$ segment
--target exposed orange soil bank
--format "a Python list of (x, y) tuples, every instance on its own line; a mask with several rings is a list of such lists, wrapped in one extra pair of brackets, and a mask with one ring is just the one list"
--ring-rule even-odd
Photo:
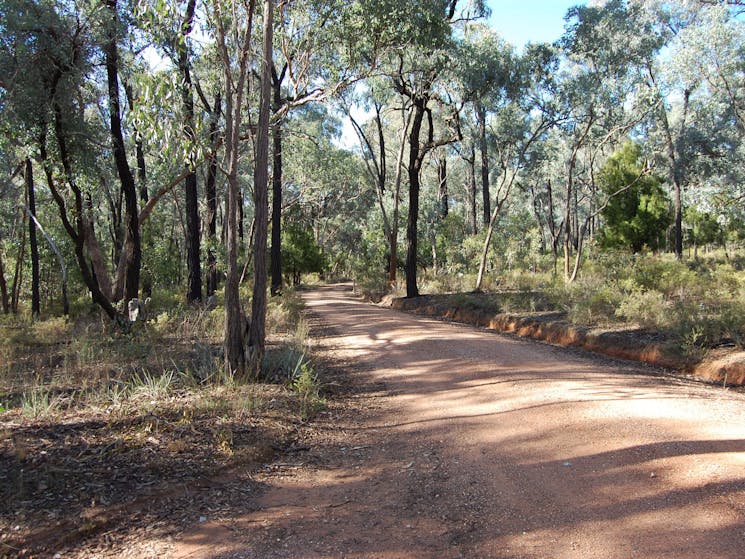
[(492, 313), (482, 309), (463, 308), (455, 304), (443, 305), (443, 300), (435, 301), (430, 295), (414, 298), (396, 298), (383, 303), (396, 309), (432, 317), (441, 318), (534, 339), (542, 340), (555, 345), (577, 347), (596, 353), (686, 372), (703, 380), (737, 386), (745, 386), (745, 352), (723, 348), (710, 351), (703, 359), (696, 360), (683, 354), (673, 342), (645, 339), (636, 332), (620, 330), (612, 331), (590, 328), (571, 324), (563, 318), (563, 313), (555, 312), (523, 313)]

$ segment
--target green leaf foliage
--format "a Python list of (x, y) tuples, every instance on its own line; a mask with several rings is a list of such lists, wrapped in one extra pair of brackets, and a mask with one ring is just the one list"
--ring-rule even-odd
[(643, 170), (641, 148), (632, 142), (627, 142), (615, 154), (610, 157), (599, 173), (598, 177), (601, 188), (610, 198), (602, 214), (605, 221), (600, 237), (601, 246), (608, 248), (626, 248), (635, 253), (642, 251), (645, 246), (653, 250), (659, 249), (664, 240), (664, 235), (671, 222), (670, 202), (658, 178), (645, 174)]
[(319, 246), (314, 239), (312, 230), (298, 223), (285, 223), (283, 231), (282, 252), (283, 266), (286, 274), (292, 278), (293, 285), (299, 284), (301, 276), (308, 273), (322, 273), (326, 267), (326, 262)]

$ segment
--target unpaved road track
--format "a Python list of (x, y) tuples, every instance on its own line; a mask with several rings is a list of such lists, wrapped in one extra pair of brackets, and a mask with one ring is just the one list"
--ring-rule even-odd
[(301, 464), (281, 464), (287, 475), (275, 477), (262, 495), (251, 500), (244, 516), (198, 526), (177, 541), (174, 557), (271, 558), (599, 558), (742, 559), (745, 555), (745, 398), (743, 394), (653, 375), (623, 363), (379, 308), (355, 300), (345, 287), (318, 288), (304, 296), (311, 314), (330, 327), (330, 333), (316, 343), (332, 347), (347, 362), (363, 403), (355, 413), (329, 417), (326, 425), (339, 439), (322, 450), (312, 448)]

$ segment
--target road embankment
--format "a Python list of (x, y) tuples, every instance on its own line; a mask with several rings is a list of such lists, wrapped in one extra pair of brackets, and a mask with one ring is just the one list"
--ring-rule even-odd
[(745, 386), (745, 352), (729, 347), (715, 348), (700, 356), (685, 352), (679, 343), (659, 333), (636, 329), (608, 329), (594, 328), (573, 324), (566, 320), (565, 313), (548, 311), (515, 313), (493, 311), (462, 302), (458, 295), (425, 295), (414, 298), (386, 298), (381, 305), (416, 314), (477, 326), (485, 329), (514, 334), (521, 337), (534, 339), (561, 346), (579, 348), (596, 353), (665, 368), (706, 381), (731, 386)]

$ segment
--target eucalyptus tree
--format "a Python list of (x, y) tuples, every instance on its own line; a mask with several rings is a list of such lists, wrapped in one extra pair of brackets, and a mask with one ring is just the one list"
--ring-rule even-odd
[(480, 172), (483, 207), (482, 223), (486, 226), (490, 223), (491, 212), (489, 144), (487, 137), (487, 121), (489, 114), (520, 94), (523, 84), (517, 58), (512, 47), (484, 24), (480, 23), (468, 23), (465, 32), (465, 38), (459, 46), (460, 51), (455, 61), (458, 66), (459, 79), (464, 90), (464, 98), (471, 102), (476, 118), (481, 167)]
[[(645, 97), (639, 93), (641, 86), (634, 70), (643, 63), (653, 41), (640, 33), (625, 3), (620, 0), (611, 0), (601, 7), (577, 6), (568, 12), (569, 27), (560, 42), (564, 55), (556, 91), (556, 104), (562, 133), (566, 142), (564, 181), (564, 214), (563, 219), (564, 275), (566, 282), (576, 279), (581, 259), (584, 238), (592, 222), (598, 215), (599, 202), (595, 174), (599, 165), (630, 132), (643, 121), (651, 108)], [(574, 252), (574, 266), (570, 265), (572, 252)]]
[[(351, 100), (343, 103), (343, 109), (352, 124), (358, 139), (366, 173), (373, 185), (382, 219), (383, 231), (388, 243), (387, 283), (391, 286), (395, 285), (398, 265), (398, 242), (401, 182), (406, 144), (406, 138), (412, 115), (408, 98), (393, 91), (386, 79), (367, 79), (363, 95), (350, 95)], [(360, 123), (354, 115), (352, 106), (360, 106), (373, 114), (367, 124)], [(392, 178), (389, 169), (389, 149), (392, 143), (396, 151)], [(386, 138), (388, 130), (392, 130), (393, 137)], [(388, 208), (388, 199), (393, 208)]]
[[(743, 90), (745, 80), (745, 24), (733, 14), (732, 8), (724, 4), (703, 6), (693, 4), (691, 21), (671, 43), (667, 74), (677, 75), (689, 82), (699, 78), (701, 84), (690, 96), (688, 111), (688, 124), (683, 142), (686, 158), (685, 175), (690, 188), (685, 198), (707, 198), (736, 204), (743, 192), (741, 186), (745, 177), (745, 94)], [(702, 190), (709, 196), (693, 192)]]
[[(457, 0), (440, 3), (426, 3), (408, 8), (415, 10), (420, 22), (410, 44), (395, 52), (392, 63), (393, 71), (391, 76), (395, 90), (408, 99), (412, 107), (412, 118), (408, 138), (409, 151), (408, 156), (409, 201), (407, 227), (406, 290), (407, 297), (415, 297), (419, 294), (417, 280), (418, 226), (421, 170), (426, 157), (435, 148), (454, 142), (461, 137), (457, 104), (450, 104), (451, 115), (445, 119), (447, 129), (435, 135), (432, 103), (446, 104), (452, 100), (438, 94), (438, 80), (445, 71), (453, 53), (452, 28), (456, 20), (458, 4)], [(421, 137), (426, 129), (426, 136)]]
[(551, 116), (540, 113), (532, 114), (516, 102), (502, 107), (494, 114), (495, 122), (492, 131), (495, 142), (496, 165), (493, 166), (500, 171), (497, 175), (494, 205), (488, 221), (476, 282), (475, 290), (481, 290), (487, 263), (487, 257), (495, 227), (500, 213), (508, 202), (515, 186), (529, 161), (529, 153), (536, 143), (554, 124)]
[[(379, 228), (376, 209), (376, 193), (369, 186), (362, 163), (355, 153), (336, 145), (339, 125), (323, 104), (310, 104), (293, 111), (289, 116), (284, 152), (286, 156), (284, 218), (286, 227), (300, 226), (312, 231), (314, 243), (320, 247), (332, 275), (350, 275), (355, 272), (354, 265), (359, 259), (364, 234), (376, 234)], [(365, 269), (371, 263), (364, 261)]]
[(272, 113), (272, 205), (271, 228), (271, 295), (280, 295), (282, 285), (281, 238), (283, 195), (283, 158), (282, 154), (283, 124), (288, 114), (292, 109), (311, 103), (325, 102), (344, 89), (347, 84), (357, 79), (358, 68), (344, 67), (340, 64), (337, 50), (345, 48), (336, 44), (343, 34), (340, 26), (349, 8), (348, 3), (337, 0), (324, 0), (315, 2), (279, 2), (275, 41), (277, 46), (271, 69)]
[(250, 323), (248, 329), (249, 364), (254, 374), (259, 373), (265, 350), (267, 294), (267, 280), (266, 257), (268, 221), (268, 191), (270, 119), (271, 115), (271, 71), (273, 55), (273, 32), (274, 0), (263, 0), (262, 53), (259, 61), (260, 75), (260, 84), (259, 113), (256, 133), (254, 171), (254, 211), (255, 231), (253, 252), (254, 272)]
[[(91, 76), (94, 72), (93, 57), (99, 46), (104, 52), (107, 80), (111, 77), (106, 114), (109, 118), (108, 134), (118, 160), (122, 157), (123, 140), (118, 112), (110, 109), (118, 106), (114, 91), (116, 56), (116, 31), (112, 27), (115, 22), (115, 5), (108, 4), (83, 16), (76, 5), (36, 3), (22, 1), (2, 4), (4, 27), (2, 50), (3, 81), (0, 85), (4, 99), (2, 108), (6, 122), (15, 121), (18, 126), (10, 134), (33, 149), (29, 155), (41, 163), (43, 174), (65, 230), (73, 243), (75, 257), (83, 280), (93, 299), (111, 318), (120, 319), (120, 315), (112, 304), (112, 297), (107, 285), (108, 273), (101, 259), (90, 213), (92, 209), (91, 177), (100, 171), (97, 167), (103, 123), (91, 116), (90, 108), (95, 106), (97, 92)], [(139, 287), (131, 283), (139, 271), (135, 239), (130, 245), (132, 258), (126, 260), (124, 268), (130, 281), (130, 296)], [(95, 23), (101, 23), (102, 35), (97, 35), (93, 28)], [(134, 186), (122, 168), (125, 186)]]
[[(732, 59), (730, 46), (720, 33), (724, 28), (718, 23), (729, 18), (731, 13), (725, 4), (686, 0), (678, 2), (643, 0), (630, 0), (630, 11), (638, 28), (642, 28), (651, 46), (644, 64), (648, 89), (657, 106), (655, 122), (657, 129), (652, 128), (649, 138), (665, 161), (669, 181), (673, 190), (674, 218), (674, 250), (677, 258), (682, 258), (683, 244), (683, 192), (692, 180), (691, 171), (698, 155), (706, 156), (707, 143), (700, 140), (709, 133), (698, 129), (696, 114), (697, 106), (711, 108), (713, 84), (717, 83), (725, 89), (729, 81), (724, 75), (734, 79), (742, 70), (732, 73), (733, 66), (724, 59)], [(735, 121), (737, 118), (737, 95), (726, 94)]]
[(253, 36), (253, 22), (256, 0), (248, 0), (234, 3), (228, 11), (219, 0), (214, 0), (207, 5), (209, 21), (213, 29), (224, 81), (225, 111), (224, 169), (227, 179), (226, 206), (226, 254), (225, 315), (224, 366), (226, 373), (240, 375), (246, 373), (247, 359), (244, 346), (244, 336), (246, 328), (245, 316), (241, 306), (239, 291), (240, 269), (238, 265), (238, 250), (239, 160), (240, 140), (245, 108), (244, 104), (251, 59), (251, 40)]
[[(466, 34), (466, 40), (460, 45), (459, 76), (464, 98), (472, 102), (476, 119), (474, 144), (478, 145), (481, 156), (481, 179), (483, 198), (483, 221), (486, 231), (476, 284), (477, 291), (482, 286), (490, 243), (499, 214), (505, 206), (527, 160), (527, 154), (534, 144), (553, 124), (553, 117), (532, 101), (528, 94), (532, 77), (543, 79), (549, 69), (542, 50), (530, 49), (522, 58), (515, 55), (513, 48), (487, 29), (472, 26), (473, 30)], [(492, 185), (497, 188), (492, 202)], [(471, 157), (471, 164), (475, 164), (475, 157)]]
[(139, 221), (138, 195), (134, 176), (128, 161), (122, 122), (122, 104), (120, 98), (119, 67), (119, 44), (121, 31), (118, 0), (104, 0), (105, 9), (103, 13), (103, 20), (104, 35), (102, 47), (105, 57), (105, 63), (108, 91), (109, 126), (114, 160), (125, 202), (125, 234), (123, 252), (123, 283), (117, 286), (116, 298), (120, 289), (125, 305), (131, 299), (138, 297), (142, 256), (141, 239)]

